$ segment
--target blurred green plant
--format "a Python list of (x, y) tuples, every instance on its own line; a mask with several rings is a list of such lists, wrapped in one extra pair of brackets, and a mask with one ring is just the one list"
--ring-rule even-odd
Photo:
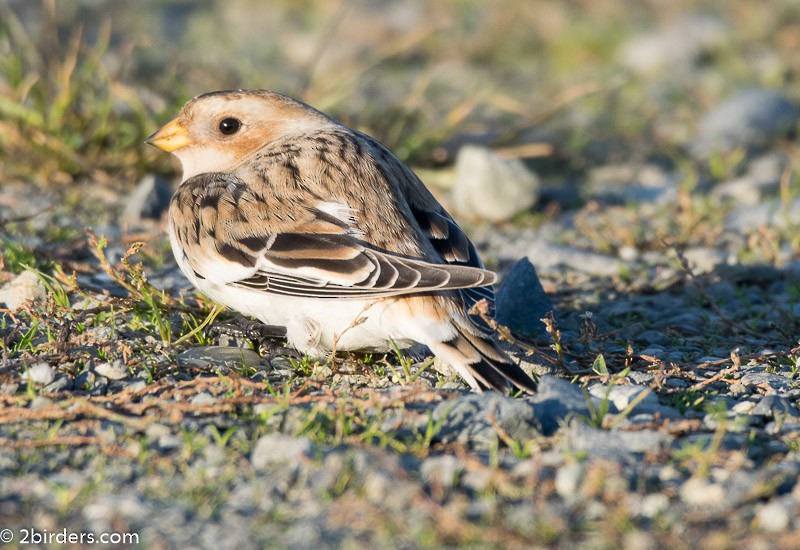
[(0, 4), (0, 160), (0, 175), (53, 183), (69, 183), (80, 176), (90, 174), (102, 181), (101, 173), (118, 173), (142, 165), (142, 148), (137, 146), (143, 141), (150, 126), (148, 110), (135, 91), (125, 85), (101, 61), (109, 46), (112, 30), (109, 18), (101, 24), (90, 43), (82, 26), (77, 25), (66, 39), (60, 38), (56, 20), (56, 0), (42, 0), (43, 23), (37, 32), (27, 29), (7, 3)]

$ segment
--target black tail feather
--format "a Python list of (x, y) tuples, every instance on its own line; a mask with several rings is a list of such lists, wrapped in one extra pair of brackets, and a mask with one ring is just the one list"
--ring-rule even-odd
[(451, 363), (476, 391), (491, 390), (506, 393), (512, 386), (528, 393), (535, 393), (537, 386), (536, 382), (527, 374), (506, 354), (490, 338), (473, 334), (469, 330), (458, 327), (458, 334), (449, 341), (439, 344), (445, 348), (440, 351), (433, 347), (432, 351)]

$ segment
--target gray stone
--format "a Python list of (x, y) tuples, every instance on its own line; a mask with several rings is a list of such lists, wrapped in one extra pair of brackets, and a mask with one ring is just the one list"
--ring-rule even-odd
[(518, 159), (506, 159), (487, 148), (471, 145), (466, 145), (460, 149), (456, 161), (456, 176), (452, 194), (454, 209), (462, 215), (494, 222), (505, 221), (533, 206), (538, 198), (539, 178)]
[(628, 376), (632, 381), (638, 384), (645, 385), (651, 382), (655, 379), (655, 375), (649, 373), (636, 371), (632, 371)]
[(800, 281), (800, 259), (794, 260), (786, 264), (783, 269), (787, 277), (796, 282)]
[(125, 207), (122, 214), (122, 224), (126, 227), (133, 227), (139, 225), (144, 219), (159, 220), (164, 213), (168, 209), (172, 194), (172, 190), (168, 181), (158, 175), (148, 174), (142, 179), (124, 201)]
[(712, 196), (733, 200), (738, 205), (756, 205), (766, 198), (777, 195), (781, 179), (790, 161), (783, 151), (773, 151), (767, 154), (762, 155), (752, 160), (747, 166), (747, 173), (743, 176), (715, 185), (711, 192)]
[(136, 393), (141, 391), (145, 389), (148, 385), (147, 380), (140, 378), (136, 378), (128, 383), (126, 389), (131, 393)]
[(156, 445), (159, 450), (163, 452), (170, 451), (182, 448), (184, 444), (184, 441), (182, 437), (176, 434), (169, 433), (162, 436), (158, 438)]
[(673, 440), (669, 435), (652, 430), (642, 430), (629, 432), (600, 430), (592, 427), (583, 422), (574, 420), (569, 423), (565, 443), (571, 452), (585, 452), (588, 460), (610, 460), (623, 464), (634, 464), (639, 460), (635, 455), (658, 450), (668, 447)]
[(686, 416), (676, 409), (676, 408), (658, 403), (644, 402), (637, 405), (633, 410), (635, 415), (643, 416), (648, 415), (657, 415), (661, 418), (677, 419)]
[(46, 408), (53, 404), (53, 400), (47, 397), (40, 395), (36, 395), (31, 401), (29, 405), (29, 409), (36, 410)]
[(423, 461), (419, 469), (421, 479), (429, 485), (434, 485), (444, 487), (450, 487), (455, 484), (462, 469), (463, 465), (459, 459), (453, 455), (448, 454), (446, 455), (440, 455), (428, 458)]
[(176, 289), (191, 288), (191, 284), (176, 265), (171, 265), (165, 269), (149, 276), (147, 281), (160, 290), (173, 291)]
[(526, 255), (537, 259), (537, 264), (551, 270), (561, 266), (566, 266), (581, 272), (607, 276), (617, 275), (620, 270), (620, 265), (626, 263), (613, 256), (586, 250), (570, 246), (551, 243), (539, 240), (528, 243), (526, 250)]
[[(683, 251), (683, 253), (693, 271), (697, 274), (710, 272), (714, 270), (717, 266), (728, 262), (729, 256), (724, 250), (708, 247), (691, 247)], [(690, 314), (698, 318), (700, 314)]]
[(765, 193), (769, 192), (774, 193), (778, 191), (780, 182), (791, 163), (790, 159), (786, 152), (782, 151), (770, 151), (751, 160), (748, 165), (747, 170), (747, 176), (751, 183)]
[(15, 382), (11, 382), (9, 383), (4, 383), (0, 384), (0, 395), (12, 395), (16, 394), (19, 389), (20, 384)]
[(534, 266), (527, 257), (518, 261), (511, 269), (504, 279), (496, 296), (496, 304), (495, 319), (516, 333), (525, 336), (533, 336), (546, 334), (545, 327), (541, 320), (547, 313), (553, 310), (552, 303), (546, 294), (538, 277)]
[(10, 310), (15, 310), (24, 304), (31, 301), (38, 302), (44, 301), (47, 296), (47, 290), (43, 283), (35, 273), (25, 270), (0, 288), (0, 305)]
[(700, 120), (698, 136), (691, 146), (692, 153), (699, 158), (705, 158), (716, 152), (726, 152), (740, 147), (750, 151), (761, 149), (776, 139), (787, 136), (791, 131), (795, 130), (800, 119), (800, 111), (794, 103), (777, 91), (762, 89), (741, 91), (726, 101), (712, 109)]
[(27, 380), (37, 385), (46, 386), (54, 381), (55, 377), (55, 373), (50, 365), (44, 362), (40, 362), (30, 366), (22, 375), (22, 380)]
[(551, 376), (541, 376), (537, 392), (530, 399), (534, 406), (534, 412), (544, 435), (551, 435), (557, 431), (564, 420), (572, 416), (589, 416), (589, 410), (586, 399), (580, 387), (565, 380)]
[(682, 379), (676, 378), (670, 378), (665, 382), (665, 386), (672, 388), (684, 388), (688, 387), (688, 383)]
[(278, 433), (272, 433), (260, 437), (254, 447), (251, 456), (251, 461), (255, 469), (263, 469), (272, 466), (276, 466), (284, 464), (296, 464), (309, 454), (312, 449), (312, 443), (305, 437), (294, 437)]
[(669, 70), (671, 76), (678, 72), (689, 72), (702, 57), (721, 48), (725, 43), (730, 33), (725, 24), (718, 19), (707, 15), (691, 15), (679, 19), (670, 25), (656, 32), (650, 32), (636, 36), (624, 43), (619, 52), (619, 60), (626, 67), (640, 74), (651, 75)]
[(590, 170), (587, 176), (588, 180), (581, 190), (581, 195), (587, 199), (593, 199), (605, 204), (617, 204), (621, 205), (633, 203), (669, 204), (674, 203), (677, 197), (677, 184), (683, 176), (676, 174), (666, 174), (663, 169), (655, 165), (624, 164), (603, 165)]
[(693, 478), (686, 481), (680, 488), (680, 497), (682, 501), (689, 505), (700, 508), (705, 507), (720, 508), (725, 502), (726, 498), (725, 491), (720, 484), (714, 483), (702, 478)]
[(95, 385), (96, 376), (94, 372), (86, 370), (77, 375), (74, 382), (74, 387), (79, 390), (89, 390)]
[(68, 391), (72, 389), (73, 385), (73, 381), (71, 377), (67, 375), (56, 375), (54, 381), (49, 384), (45, 386), (44, 391), (49, 393), (53, 393), (61, 391)]
[(458, 442), (477, 450), (489, 450), (496, 445), (501, 433), (516, 440), (522, 440), (535, 437), (540, 434), (539, 425), (531, 403), (524, 399), (512, 399), (492, 392), (473, 394), (440, 403), (433, 411), (433, 417), (441, 426), (435, 437), (437, 441), (444, 443)]
[(461, 481), (462, 486), (476, 492), (482, 492), (487, 490), (491, 484), (494, 477), (494, 472), (488, 468), (475, 468), (469, 469), (463, 474)]
[(165, 436), (171, 435), (171, 429), (167, 426), (163, 424), (157, 423), (153, 423), (147, 427), (145, 431), (145, 435), (149, 441), (155, 441)]
[[(756, 403), (751, 401), (740, 401), (731, 407), (731, 411), (737, 414), (742, 415), (750, 415), (755, 407)], [(741, 386), (739, 383), (737, 386)]]
[(717, 198), (733, 200), (737, 205), (751, 205), (758, 204), (768, 192), (775, 190), (758, 186), (752, 177), (744, 176), (716, 185), (711, 192), (711, 195)]
[(800, 199), (795, 199), (787, 206), (776, 200), (751, 205), (747, 204), (738, 206), (726, 215), (724, 225), (727, 230), (745, 233), (764, 226), (781, 229), (797, 225), (800, 221)]
[(771, 417), (789, 416), (794, 417), (800, 417), (800, 410), (792, 403), (786, 399), (773, 394), (769, 394), (764, 396), (753, 408), (750, 414)]
[(94, 370), (98, 374), (112, 380), (121, 380), (128, 377), (129, 373), (122, 360), (118, 359), (112, 363), (106, 362), (96, 365)]
[(104, 531), (113, 529), (114, 524), (120, 520), (135, 521), (145, 518), (149, 510), (139, 495), (127, 492), (123, 494), (115, 494), (103, 495), (95, 499), (83, 508), (83, 515), (95, 529)]
[(251, 350), (233, 347), (213, 346), (191, 348), (181, 353), (177, 357), (177, 364), (182, 367), (206, 368), (210, 367), (223, 368), (239, 368), (243, 366), (254, 368), (260, 367), (261, 363), (261, 358), (259, 354)]
[(566, 228), (561, 224), (552, 222), (545, 224), (536, 230), (514, 228), (513, 232), (497, 230), (489, 231), (484, 236), (488, 246), (498, 258), (519, 258), (527, 256), (536, 260), (537, 270), (546, 272), (559, 271), (565, 266), (580, 272), (608, 276), (619, 275), (620, 265), (627, 265), (615, 256), (594, 252), (581, 248), (558, 243)]
[(762, 372), (748, 372), (741, 377), (740, 383), (744, 385), (759, 386), (777, 391), (785, 390), (789, 390), (793, 382), (788, 378), (778, 374)]
[(203, 405), (213, 403), (217, 401), (217, 398), (205, 391), (201, 391), (191, 398), (190, 403), (193, 405)]
[[(642, 393), (649, 390), (646, 386), (632, 385), (622, 385), (608, 386), (601, 384), (595, 384), (589, 388), (590, 395), (602, 399), (608, 399), (615, 405), (618, 410), (622, 411), (635, 399)], [(645, 404), (658, 405), (658, 398), (654, 393), (650, 392), (638, 405)]]

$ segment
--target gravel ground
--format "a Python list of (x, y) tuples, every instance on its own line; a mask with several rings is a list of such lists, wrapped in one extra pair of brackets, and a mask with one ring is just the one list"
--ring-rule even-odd
[[(796, 261), (781, 268), (728, 262), (729, 243), (741, 240), (733, 229), (718, 235), (719, 245), (683, 251), (673, 248), (628, 259), (562, 242), (559, 237), (575, 230), (575, 215), (565, 214), (530, 232), (477, 228), (486, 256), (502, 266), (527, 253), (539, 270), (522, 269), (512, 297), (546, 299), (555, 312), (549, 335), (544, 322), (523, 318), (527, 311), (539, 318), (535, 304), (504, 316), (513, 327), (520, 322), (530, 334), (507, 348), (541, 378), (539, 393), (528, 398), (470, 394), (459, 381), (420, 362), (389, 357), (343, 356), (334, 361), (259, 355), (245, 341), (219, 337), (166, 345), (160, 336), (167, 329), (173, 342), (204, 318), (210, 306), (194, 301), (171, 261), (150, 275), (150, 281), (185, 299), (162, 306), (160, 319), (104, 270), (84, 246), (71, 266), (80, 272), (66, 307), (32, 272), (25, 271), (0, 289), (2, 300), (35, 298), (5, 319), (2, 331), (5, 349), (0, 386), (0, 506), (5, 528), (137, 533), (143, 546), (301, 547), (482, 545), (516, 547), (578, 544), (632, 548), (705, 546), (792, 547), (800, 543), (800, 453), (800, 387), (797, 380), (798, 276)], [(105, 250), (109, 257), (125, 255), (122, 242)]]
[[(691, 14), (616, 43), (614, 63), (644, 83), (641, 87), (655, 105), (630, 141), (597, 132), (606, 119), (579, 102), (518, 132), (517, 141), (554, 144), (545, 162), (462, 130), (429, 146), (438, 163), (419, 172), (470, 234), (488, 265), (502, 275), (498, 290), (499, 337), (524, 368), (540, 378), (539, 392), (529, 397), (471, 393), (447, 368), (422, 357), (368, 354), (309, 359), (208, 328), (242, 321), (194, 294), (176, 268), (165, 237), (164, 214), (175, 178), (139, 170), (123, 192), (96, 173), (77, 180), (60, 193), (24, 177), (9, 177), (0, 190), (0, 235), (3, 239), (0, 277), (0, 540), (12, 547), (63, 542), (56, 535), (134, 534), (110, 546), (160, 548), (442, 548), (800, 548), (800, 207), (795, 136), (800, 114), (792, 88), (751, 83), (719, 95), (716, 74), (741, 32), (719, 17)], [(703, 108), (688, 130), (678, 119), (675, 94), (694, 87), (705, 89)], [(796, 62), (757, 49), (747, 59), (765, 75)], [(391, 20), (416, 28), (415, 11), (396, 9)], [(575, 154), (566, 143), (585, 130), (590, 143)], [(353, 113), (372, 96), (362, 90), (348, 95)], [(206, 27), (195, 21), (184, 42), (191, 45)], [(176, 7), (168, 17), (194, 19)], [(256, 31), (240, 20), (245, 37)]]

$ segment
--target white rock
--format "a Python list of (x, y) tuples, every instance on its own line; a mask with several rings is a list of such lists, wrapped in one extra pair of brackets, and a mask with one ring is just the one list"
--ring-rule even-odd
[(0, 305), (4, 305), (4, 307), (11, 310), (15, 310), (27, 302), (32, 301), (43, 301), (47, 295), (46, 288), (37, 275), (30, 271), (26, 270), (18, 275), (11, 281), (4, 285), (0, 290)]
[(643, 517), (652, 518), (666, 510), (669, 506), (669, 497), (662, 493), (654, 493), (646, 495), (642, 499), (641, 504), (638, 510)]
[(458, 459), (452, 455), (439, 455), (427, 459), (423, 461), (420, 467), (420, 476), (424, 482), (430, 485), (438, 485), (444, 487), (451, 487), (455, 482), (461, 470), (461, 466)]
[(555, 479), (555, 488), (557, 493), (563, 498), (567, 500), (575, 498), (583, 476), (583, 466), (579, 463), (569, 463), (558, 469)]
[(755, 407), (756, 403), (749, 401), (740, 401), (734, 405), (731, 409), (734, 412), (738, 414), (750, 414)]
[(23, 373), (22, 378), (25, 380), (29, 380), (34, 383), (43, 386), (52, 383), (55, 378), (55, 373), (48, 363), (40, 362), (42, 363), (37, 363), (29, 367), (27, 371)]
[(623, 45), (619, 53), (620, 62), (629, 69), (641, 74), (650, 75), (667, 69), (674, 70), (685, 68), (695, 63), (704, 53), (714, 51), (723, 45), (729, 33), (725, 25), (716, 18), (695, 15), (682, 18), (661, 30), (637, 36)]
[(728, 263), (729, 259), (728, 254), (724, 251), (709, 247), (692, 247), (684, 250), (683, 255), (688, 261), (690, 266), (695, 273), (705, 273), (713, 271), (719, 265)]
[(112, 363), (105, 362), (98, 365), (94, 369), (96, 373), (112, 380), (120, 380), (126, 378), (128, 375), (128, 371), (121, 360), (117, 360)]
[(721, 485), (712, 483), (704, 479), (698, 478), (689, 478), (683, 485), (680, 490), (680, 498), (687, 504), (699, 507), (716, 507), (722, 505), (725, 500), (725, 491)]
[(258, 439), (254, 447), (251, 457), (251, 461), (254, 467), (258, 469), (264, 468), (271, 465), (287, 463), (295, 463), (299, 461), (311, 451), (312, 446), (310, 441), (306, 438), (296, 437), (280, 434), (268, 434)]
[(772, 501), (764, 505), (757, 511), (756, 516), (761, 527), (764, 531), (771, 532), (782, 532), (788, 528), (791, 518), (786, 506), (777, 501)]
[(494, 222), (504, 221), (532, 207), (538, 199), (539, 187), (539, 178), (518, 159), (506, 159), (487, 148), (471, 145), (461, 147), (456, 160), (456, 177), (452, 193), (453, 207), (462, 215)]
[(205, 391), (202, 391), (197, 394), (191, 398), (190, 403), (193, 405), (199, 406), (214, 403), (217, 401), (217, 398)]
[[(602, 384), (596, 384), (589, 389), (589, 393), (593, 396), (602, 399), (606, 398), (614, 404), (619, 411), (623, 410), (635, 399), (642, 393), (649, 390), (646, 386), (638, 385), (618, 385), (610, 387)], [(658, 397), (651, 392), (639, 403), (658, 404)]]
[(618, 254), (620, 259), (625, 262), (633, 262), (637, 260), (640, 256), (640, 251), (634, 246), (625, 245), (619, 248)]

